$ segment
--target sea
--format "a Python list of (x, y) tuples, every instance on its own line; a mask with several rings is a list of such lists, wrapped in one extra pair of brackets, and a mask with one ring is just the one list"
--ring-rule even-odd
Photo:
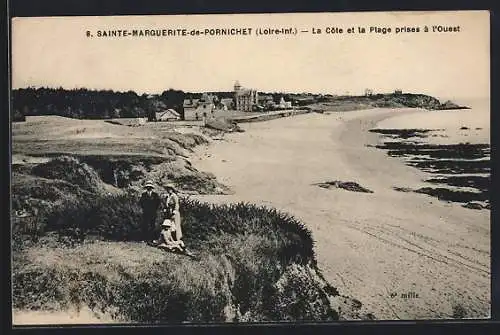
[(491, 165), (490, 160), (491, 145), (490, 132), (490, 98), (476, 98), (451, 100), (460, 105), (471, 107), (466, 109), (435, 111), (424, 111), (410, 114), (398, 115), (379, 122), (376, 127), (370, 131), (377, 133), (381, 136), (381, 143), (377, 147), (393, 157), (400, 157), (408, 165), (424, 171), (428, 177), (424, 181), (427, 186), (411, 191), (428, 194), (443, 201), (456, 202), (467, 208), (479, 210), (483, 209), (490, 210)]

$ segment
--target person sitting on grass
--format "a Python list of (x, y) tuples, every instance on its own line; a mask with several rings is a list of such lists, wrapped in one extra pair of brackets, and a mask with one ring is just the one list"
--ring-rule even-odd
[(171, 251), (179, 251), (183, 253), (185, 246), (182, 240), (178, 240), (175, 238), (176, 234), (176, 229), (174, 224), (171, 219), (165, 219), (161, 225), (162, 229), (160, 235), (159, 240), (153, 242), (157, 245), (157, 247)]

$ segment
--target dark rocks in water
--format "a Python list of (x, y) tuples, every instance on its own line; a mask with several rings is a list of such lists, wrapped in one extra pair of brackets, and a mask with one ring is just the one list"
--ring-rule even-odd
[(457, 187), (469, 187), (477, 189), (483, 192), (488, 192), (489, 188), (490, 188), (491, 180), (490, 176), (463, 176), (457, 175), (459, 176), (451, 176), (431, 178), (424, 181), (435, 184), (445, 184)]
[(412, 192), (414, 191), (410, 188), (404, 187), (398, 187), (394, 186), (393, 189), (400, 192), (404, 192), (409, 193), (407, 192)]
[(491, 169), (491, 165), (490, 161), (484, 160), (452, 160), (448, 159), (444, 160), (422, 160), (424, 159), (417, 160), (413, 159), (407, 161), (407, 165), (419, 168), (423, 171), (432, 173), (441, 174), (452, 174), (475, 173), (489, 173)]
[(464, 143), (440, 145), (436, 144), (422, 144), (393, 142), (384, 142), (384, 144), (375, 146), (378, 148), (388, 150), (387, 154), (391, 156), (395, 156), (397, 157), (407, 155), (428, 155), (432, 158), (439, 158), (437, 159), (449, 158), (470, 159), (483, 158), (489, 156), (490, 152), (490, 144), (476, 144)]
[(445, 188), (439, 188), (425, 187), (416, 190), (413, 192), (425, 194), (438, 198), (440, 200), (456, 202), (463, 203), (475, 201), (484, 201), (489, 199), (489, 194), (486, 192), (482, 192), (458, 191), (452, 190)]
[[(467, 203), (463, 205), (462, 206), (462, 207), (472, 209), (480, 210), (486, 208), (486, 207), (482, 206), (484, 205), (478, 202), (477, 202), (472, 201)], [(489, 205), (488, 206), (489, 208)]]
[(335, 188), (339, 188), (344, 189), (349, 191), (367, 193), (374, 193), (374, 192), (368, 189), (363, 187), (357, 183), (349, 181), (345, 182), (335, 180), (337, 181), (329, 181), (321, 183), (316, 184), (317, 186), (328, 189)]
[(429, 135), (426, 134), (432, 131), (436, 131), (438, 130), (426, 129), (371, 129), (368, 131), (372, 132), (382, 134), (382, 135), (405, 139), (413, 137), (425, 138)]
[[(403, 157), (406, 165), (417, 168), (425, 172), (439, 175), (424, 181), (432, 184), (439, 184), (452, 186), (452, 188), (442, 188), (425, 187), (415, 190), (402, 187), (393, 187), (394, 190), (401, 192), (412, 192), (426, 194), (443, 201), (454, 202), (479, 209), (489, 208), (489, 204), (478, 206), (475, 202), (482, 203), (488, 199), (491, 180), (490, 176), (478, 175), (473, 174), (489, 174), (491, 170), (490, 154), (491, 154), (490, 144), (484, 143), (475, 144), (467, 142), (463, 143), (449, 144), (418, 143), (416, 140), (408, 139), (410, 137), (443, 136), (436, 134), (429, 134), (432, 129), (372, 129), (371, 132), (375, 132), (392, 139), (374, 147), (386, 150), (387, 155), (394, 157)], [(462, 125), (461, 130), (471, 129)], [(394, 141), (395, 137), (401, 138), (401, 140)], [(478, 190), (473, 192), (467, 188)]]

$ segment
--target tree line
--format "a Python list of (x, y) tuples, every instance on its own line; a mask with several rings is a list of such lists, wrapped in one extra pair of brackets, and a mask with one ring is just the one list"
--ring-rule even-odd
[(25, 88), (12, 90), (12, 121), (23, 121), (26, 116), (55, 115), (74, 118), (87, 119), (128, 118), (143, 117), (154, 118), (155, 113), (171, 108), (183, 115), (183, 104), (185, 95), (183, 91), (171, 89), (165, 91), (161, 94), (151, 96), (146, 94), (138, 95), (135, 91), (119, 92), (111, 90), (91, 90), (83, 88), (69, 90), (61, 88)]
[[(188, 92), (172, 89), (165, 90), (160, 94), (152, 95), (144, 94), (140, 95), (133, 91), (121, 92), (110, 90), (91, 90), (84, 88), (73, 89), (53, 88), (34, 88), (30, 87), (12, 90), (12, 99), (11, 120), (16, 121), (24, 121), (26, 116), (56, 115), (73, 118), (90, 119), (129, 118), (146, 117), (151, 121), (156, 120), (156, 113), (169, 109), (173, 109), (181, 115), (181, 119), (184, 119), (184, 99), (200, 99), (203, 93)], [(304, 104), (320, 101), (324, 99), (321, 95), (281, 93), (274, 92), (270, 93), (258, 92), (264, 95), (272, 96), (274, 102), (278, 103), (282, 96), (286, 101), (295, 100), (300, 105), (298, 98), (310, 98)], [(229, 91), (225, 92), (208, 92), (217, 95), (218, 99), (234, 98), (234, 92)]]

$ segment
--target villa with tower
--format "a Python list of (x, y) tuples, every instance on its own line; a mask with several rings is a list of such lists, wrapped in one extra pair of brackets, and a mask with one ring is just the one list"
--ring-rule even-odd
[(258, 94), (257, 90), (243, 88), (237, 80), (234, 85), (234, 98), (236, 110), (243, 111), (252, 111), (258, 104)]

